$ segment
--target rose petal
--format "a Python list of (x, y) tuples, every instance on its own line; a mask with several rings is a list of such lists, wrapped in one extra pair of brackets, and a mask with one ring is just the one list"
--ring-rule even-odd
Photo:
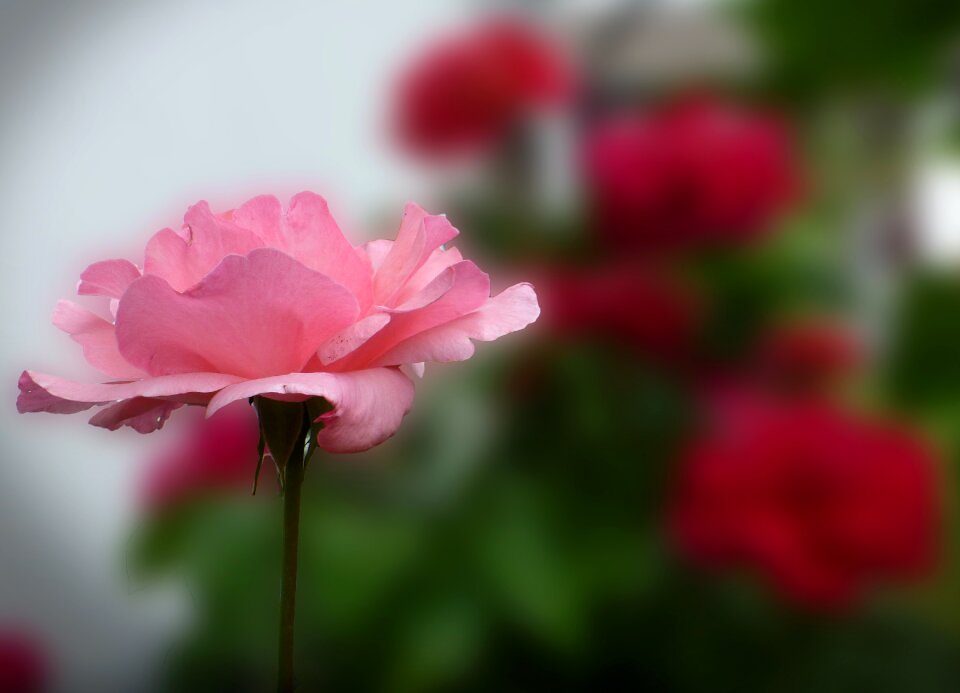
[(454, 248), (449, 249), (437, 248), (431, 254), (421, 267), (412, 275), (398, 295), (397, 300), (398, 305), (406, 302), (436, 280), (445, 270), (463, 261), (462, 255), (458, 249)]
[(195, 285), (229, 254), (245, 255), (256, 248), (262, 247), (264, 243), (256, 234), (220, 217), (214, 216), (206, 202), (201, 202), (189, 209), (184, 217), (185, 235), (181, 235), (170, 229), (163, 229), (150, 240), (147, 246), (144, 267), (144, 274), (158, 276), (166, 280), (176, 291), (181, 292)]
[(318, 354), (321, 365), (327, 365), (343, 357), (358, 348), (390, 322), (390, 316), (384, 313), (375, 313), (355, 323), (331, 338), (320, 347)]
[(94, 401), (76, 401), (62, 398), (52, 394), (34, 381), (34, 374), (24, 370), (19, 379), (18, 384), (20, 392), (17, 399), (17, 408), (19, 413), (36, 412), (43, 412), (65, 414), (70, 414), (86, 410), (100, 402)]
[[(472, 312), (482, 306), (489, 297), (489, 277), (470, 261), (463, 261), (450, 269), (454, 274), (453, 286), (438, 299), (420, 309), (392, 314), (391, 322), (343, 360), (332, 365), (331, 369), (340, 372), (368, 367), (394, 347), (417, 334), (449, 322)], [(411, 362), (421, 361), (425, 359), (412, 359)]]
[(377, 305), (394, 306), (397, 298), (405, 284), (439, 246), (452, 240), (459, 233), (444, 216), (429, 215), (420, 207), (411, 203), (406, 206), (400, 228), (397, 237), (376, 273), (374, 280), (374, 297)]
[(114, 325), (97, 315), (70, 301), (62, 300), (58, 302), (53, 318), (53, 324), (69, 334), (71, 338), (82, 346), (85, 359), (94, 367), (112, 377), (123, 379), (141, 379), (145, 373), (127, 362), (119, 352)]
[(409, 312), (423, 308), (435, 302), (445, 295), (453, 286), (457, 277), (457, 273), (453, 267), (448, 267), (416, 293), (412, 293), (406, 300), (399, 302), (396, 308), (387, 312), (400, 313)]
[(182, 403), (142, 397), (136, 397), (105, 408), (96, 413), (89, 421), (92, 425), (112, 430), (116, 430), (125, 425), (143, 434), (155, 431), (161, 428), (174, 410), (182, 406)]
[(19, 413), (43, 411), (55, 413), (73, 413), (87, 409), (94, 405), (140, 397), (165, 398), (174, 398), (178, 400), (195, 393), (211, 393), (243, 380), (239, 377), (217, 373), (188, 373), (164, 376), (123, 383), (80, 383), (50, 375), (31, 371), (24, 371), (19, 380), (20, 394), (17, 401)]
[(113, 298), (120, 298), (130, 283), (141, 276), (140, 270), (133, 263), (123, 259), (115, 259), (98, 262), (91, 265), (82, 273), (77, 289), (78, 295), (95, 295)]
[(470, 340), (493, 341), (505, 335), (522, 329), (536, 320), (540, 312), (536, 295), (531, 285), (525, 283), (512, 286), (486, 302), (480, 309), (450, 322), (419, 333), (400, 343), (375, 360), (376, 365), (385, 366), (429, 361), (442, 362), (466, 360), (474, 354), (474, 346)]
[(389, 253), (394, 241), (383, 239), (378, 239), (366, 243), (360, 246), (359, 250), (366, 254), (371, 264), (372, 269), (376, 272), (382, 266), (383, 262)]
[(411, 380), (396, 368), (377, 368), (346, 373), (294, 373), (255, 380), (245, 381), (223, 389), (212, 398), (208, 408), (208, 416), (235, 401), (259, 395), (275, 395), (283, 399), (304, 400), (310, 397), (322, 397), (333, 405), (333, 410), (321, 416), (324, 426), (317, 437), (320, 447), (330, 452), (360, 452), (379, 444), (394, 434), (412, 404), (414, 389)]
[(292, 197), (284, 219), (285, 247), (288, 253), (308, 267), (331, 277), (352, 291), (362, 311), (366, 310), (373, 302), (371, 268), (364, 254), (357, 251), (343, 234), (330, 212), (326, 200), (321, 196), (308, 192), (302, 192)]
[(246, 257), (227, 255), (218, 267), (193, 288), (180, 295), (161, 278), (147, 275), (132, 284), (121, 301), (117, 318), (117, 338), (121, 352), (127, 360), (154, 375), (209, 371), (254, 378), (300, 370), (321, 344), (355, 320), (359, 309), (352, 293), (332, 278), (311, 270), (279, 250), (264, 248), (252, 251)]
[(232, 221), (237, 225), (253, 232), (269, 247), (285, 248), (285, 242), (281, 223), (283, 211), (280, 201), (272, 195), (261, 195), (248, 201), (235, 210), (232, 215)]

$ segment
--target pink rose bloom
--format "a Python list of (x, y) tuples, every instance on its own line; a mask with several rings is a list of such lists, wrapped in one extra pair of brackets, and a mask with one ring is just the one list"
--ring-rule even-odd
[(217, 215), (203, 201), (187, 210), (182, 230), (162, 229), (148, 242), (142, 268), (127, 260), (107, 260), (93, 264), (82, 273), (77, 293), (100, 298), (100, 310), (89, 310), (67, 300), (58, 303), (53, 322), (81, 345), (87, 361), (107, 376), (109, 383), (82, 383), (28, 370), (20, 378), (19, 412), (72, 413), (102, 406), (89, 422), (113, 430), (125, 424), (143, 433), (159, 429), (174, 410), (186, 404), (205, 405), (209, 416), (233, 402), (259, 396), (288, 401), (322, 397), (331, 403), (317, 444), (331, 453), (367, 450), (392, 435), (411, 406), (415, 387), (406, 372), (422, 373), (425, 361), (461, 361), (473, 355), (473, 340), (490, 341), (529, 325), (540, 314), (536, 296), (530, 284), (516, 284), (491, 299), (489, 276), (447, 244), (459, 233), (443, 216), (430, 215), (413, 203), (407, 206), (395, 241), (377, 240), (355, 248), (343, 235), (322, 197), (306, 192), (295, 195), (285, 211), (273, 196), (256, 197), (235, 210)]

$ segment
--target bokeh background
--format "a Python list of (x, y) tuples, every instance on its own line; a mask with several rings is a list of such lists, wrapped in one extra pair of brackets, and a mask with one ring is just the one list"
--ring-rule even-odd
[(458, 241), (504, 287), (517, 278), (535, 282), (544, 312), (534, 328), (482, 348), (469, 363), (427, 367), (414, 408), (395, 438), (365, 455), (316, 457), (308, 470), (302, 530), (297, 665), (301, 690), (953, 691), (960, 689), (960, 578), (955, 507), (960, 430), (960, 100), (960, 7), (934, 0), (599, 2), (193, 2), (2, 0), (0, 4), (0, 271), (6, 316), (0, 359), (10, 398), (0, 417), (0, 691), (268, 691), (274, 672), (280, 527), (277, 491), (267, 471), (251, 497), (257, 436), (243, 407), (204, 423), (199, 411), (183, 412), (151, 436), (89, 428), (78, 418), (16, 415), (13, 384), (23, 367), (74, 375), (81, 357), (48, 316), (85, 266), (104, 257), (137, 257), (144, 240), (200, 198), (224, 211), (259, 193), (320, 192), (353, 242), (392, 236), (408, 199), (448, 216), (462, 232)]

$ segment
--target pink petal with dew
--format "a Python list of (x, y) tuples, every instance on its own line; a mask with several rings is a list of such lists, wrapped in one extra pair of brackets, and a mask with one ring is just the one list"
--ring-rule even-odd
[(512, 286), (489, 300), (479, 309), (467, 315), (415, 335), (397, 345), (376, 360), (376, 365), (383, 366), (405, 364), (428, 361), (445, 362), (466, 360), (474, 354), (474, 346), (471, 340), (492, 341), (505, 335), (522, 329), (536, 320), (540, 312), (537, 298), (532, 286), (524, 283)]
[(175, 401), (193, 401), (195, 393), (211, 393), (243, 380), (239, 377), (218, 373), (187, 373), (149, 378), (132, 382), (108, 383), (80, 383), (55, 376), (31, 371), (24, 371), (19, 380), (20, 394), (17, 401), (19, 413), (31, 412), (72, 413), (87, 409), (96, 404), (103, 404), (140, 397), (163, 398)]
[(162, 229), (147, 244), (144, 266), (144, 274), (160, 276), (177, 291), (181, 292), (195, 285), (217, 266), (224, 257), (231, 254), (244, 255), (266, 244), (254, 232), (239, 227), (232, 222), (214, 215), (206, 202), (201, 202), (189, 209), (184, 217), (185, 235), (181, 235), (170, 229)]
[(398, 235), (379, 267), (374, 278), (374, 300), (377, 305), (394, 306), (405, 284), (428, 259), (433, 251), (459, 234), (444, 216), (429, 215), (420, 207), (411, 203), (406, 206)]
[(62, 300), (58, 302), (53, 317), (53, 324), (70, 335), (72, 339), (82, 346), (85, 359), (95, 368), (112, 377), (123, 379), (141, 379), (145, 373), (127, 362), (119, 352), (114, 325), (101, 317), (70, 301)]
[(375, 313), (355, 323), (331, 338), (320, 347), (317, 352), (321, 365), (328, 365), (354, 351), (367, 341), (389, 323), (391, 317), (384, 313)]
[(149, 433), (161, 428), (174, 410), (182, 406), (182, 403), (165, 400), (141, 397), (135, 397), (102, 409), (89, 420), (92, 425), (112, 430), (116, 430), (123, 426), (128, 426), (140, 433)]
[(119, 299), (130, 284), (141, 276), (140, 270), (133, 263), (123, 259), (116, 259), (98, 262), (91, 265), (82, 273), (77, 289), (78, 295), (96, 295)]
[[(390, 323), (352, 353), (333, 365), (331, 370), (342, 371), (369, 367), (378, 361), (380, 357), (402, 342), (420, 333), (459, 318), (481, 307), (489, 297), (489, 277), (470, 261), (463, 261), (448, 270), (453, 273), (453, 283), (450, 289), (432, 303), (408, 312), (392, 312)], [(414, 359), (410, 362), (422, 361), (425, 359)]]
[(327, 451), (337, 453), (358, 452), (371, 448), (393, 435), (412, 405), (414, 390), (411, 380), (396, 368), (377, 368), (346, 373), (295, 373), (239, 383), (224, 389), (212, 398), (208, 408), (208, 416), (235, 401), (259, 395), (272, 396), (278, 399), (301, 401), (313, 397), (322, 397), (333, 405), (333, 410), (321, 416), (324, 426), (318, 437), (318, 445)]
[(281, 251), (261, 247), (244, 256), (226, 256), (218, 267), (188, 292), (178, 293), (160, 277), (146, 275), (132, 284), (121, 301), (117, 317), (117, 337), (121, 354), (129, 361), (154, 375), (207, 371), (229, 373), (249, 379), (301, 370), (320, 344), (351, 324), (357, 318), (358, 306), (352, 293), (332, 278), (309, 269)]
[(421, 379), (424, 377), (425, 371), (425, 363), (421, 362), (419, 363), (405, 364), (400, 366), (400, 368), (406, 375), (412, 379), (414, 377)]

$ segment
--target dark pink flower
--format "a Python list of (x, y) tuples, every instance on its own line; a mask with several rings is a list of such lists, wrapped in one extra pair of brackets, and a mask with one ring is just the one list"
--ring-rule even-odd
[(792, 321), (777, 326), (762, 338), (754, 357), (757, 373), (760, 379), (777, 390), (792, 393), (821, 393), (853, 371), (860, 365), (863, 355), (860, 345), (851, 332), (839, 324), (820, 320), (805, 319)]
[(779, 400), (746, 391), (729, 390), (713, 398), (707, 427), (690, 445), (680, 461), (678, 490), (671, 513), (671, 533), (685, 556), (709, 569), (737, 568), (758, 573), (786, 597), (802, 605), (825, 609), (849, 606), (871, 585), (919, 578), (931, 570), (937, 559), (941, 516), (935, 455), (923, 440), (897, 424), (863, 418), (821, 400)]
[(662, 271), (639, 264), (612, 263), (586, 268), (555, 268), (544, 272), (538, 281), (539, 295), (544, 311), (544, 327), (562, 335), (610, 340), (644, 354), (671, 360), (680, 359), (690, 354), (700, 323), (700, 306), (691, 289)]
[(627, 249), (644, 252), (745, 242), (760, 237), (798, 193), (798, 173), (788, 129), (777, 117), (706, 99), (682, 101), (657, 111), (618, 116), (598, 123), (587, 135), (584, 151), (584, 176), (599, 232), (619, 252)]
[(477, 149), (503, 138), (514, 123), (532, 110), (561, 102), (571, 91), (570, 71), (555, 46), (531, 27), (515, 20), (499, 19), (484, 23), (458, 35), (452, 36), (430, 47), (408, 67), (399, 82), (395, 105), (394, 124), (400, 141), (410, 150), (427, 155), (442, 155)]
[(0, 693), (39, 693), (46, 689), (49, 679), (49, 666), (42, 648), (36, 641), (19, 630), (0, 630)]

